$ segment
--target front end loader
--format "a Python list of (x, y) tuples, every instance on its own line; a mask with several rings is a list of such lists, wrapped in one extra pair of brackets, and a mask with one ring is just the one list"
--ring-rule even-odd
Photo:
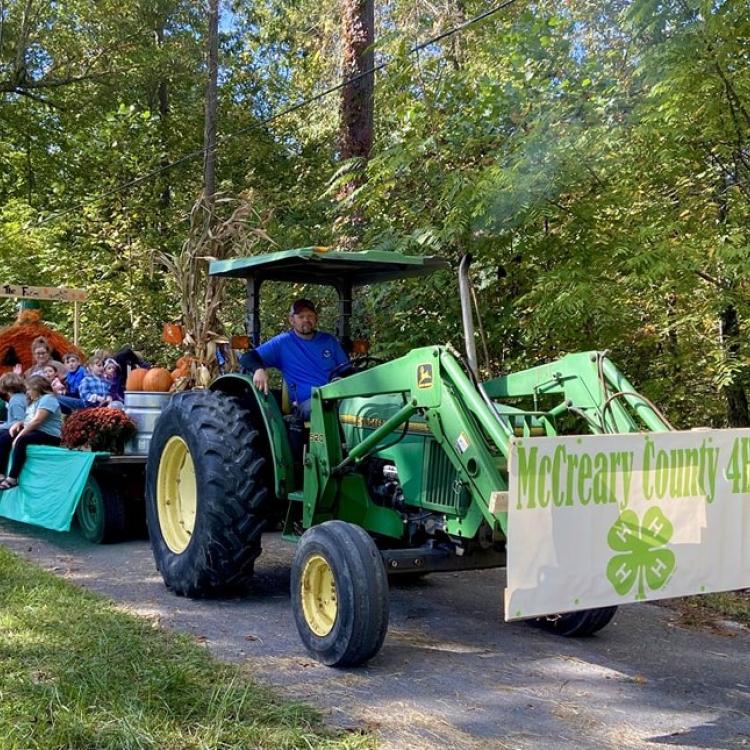
[[(381, 649), (388, 627), (388, 578), (509, 565), (506, 618), (526, 619), (535, 626), (567, 636), (591, 635), (610, 622), (619, 603), (627, 602), (636, 576), (640, 598), (659, 598), (674, 577), (664, 538), (667, 528), (651, 507), (641, 519), (631, 482), (644, 467), (621, 451), (602, 459), (627, 433), (634, 439), (675, 432), (660, 410), (636, 390), (603, 352), (572, 353), (556, 361), (482, 382), (478, 376), (468, 290), (468, 258), (459, 269), (466, 352), (461, 354), (445, 344), (418, 348), (395, 360), (353, 359), (353, 373), (313, 390), (310, 422), (303, 425), (282, 413), (283, 400), (258, 393), (247, 374), (220, 376), (208, 390), (177, 394), (163, 412), (154, 430), (147, 468), (147, 512), (153, 553), (166, 585), (181, 596), (202, 597), (247, 588), (264, 532), (281, 527), (284, 538), (296, 544), (291, 574), (292, 612), (307, 652), (330, 666), (353, 666), (367, 661)], [(340, 293), (338, 336), (348, 346), (352, 292), (361, 286), (444, 269), (444, 261), (380, 252), (353, 253), (310, 248), (211, 264), (211, 273), (247, 280), (247, 326), (256, 346), (260, 341), (259, 306), (261, 284), (268, 280), (330, 284)], [(612, 529), (608, 538), (615, 553), (606, 572), (612, 582), (596, 589), (576, 573), (558, 610), (550, 610), (528, 595), (566, 569), (566, 548), (585, 544), (586, 519), (596, 511)], [(520, 575), (512, 578), (513, 554), (518, 556)], [(591, 559), (602, 552), (594, 533)], [(699, 439), (688, 433), (686, 451)], [(558, 528), (567, 528), (565, 540), (556, 536)], [(741, 576), (750, 577), (744, 557)]]

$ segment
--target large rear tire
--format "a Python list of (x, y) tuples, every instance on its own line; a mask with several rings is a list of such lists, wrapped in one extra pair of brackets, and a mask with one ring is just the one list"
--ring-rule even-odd
[(263, 452), (260, 433), (252, 426), (250, 413), (235, 399), (219, 392), (195, 391), (174, 396), (158, 419), (151, 441), (146, 474), (146, 514), (153, 555), (166, 585), (177, 594), (193, 597), (203, 597), (245, 589), (252, 575), (254, 563), (261, 551), (260, 541), (273, 501), (270, 485), (270, 466)]
[(357, 666), (372, 658), (382, 646), (388, 627), (389, 605), (388, 581), (381, 555), (370, 536), (361, 527), (338, 520), (332, 520), (307, 530), (300, 539), (292, 565), (291, 576), (291, 593), (293, 613), (299, 634), (308, 653), (323, 664), (336, 667)]
[(592, 635), (606, 626), (613, 618), (617, 610), (616, 606), (584, 610), (553, 616), (536, 618), (525, 622), (530, 625), (552, 633), (566, 637), (584, 637)]

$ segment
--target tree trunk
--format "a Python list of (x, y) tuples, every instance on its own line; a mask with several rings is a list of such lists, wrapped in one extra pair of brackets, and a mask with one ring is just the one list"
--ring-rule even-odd
[[(169, 207), (171, 196), (171, 190), (167, 167), (169, 163), (169, 92), (167, 78), (162, 78), (158, 84), (157, 91), (161, 144), (163, 154), (159, 164), (165, 168), (160, 177), (160, 185), (159, 208), (163, 212)], [(156, 44), (160, 49), (164, 43), (164, 18), (158, 20), (155, 32)]]
[(672, 372), (675, 377), (679, 376), (681, 369), (679, 358), (679, 351), (677, 329), (675, 324), (677, 319), (677, 295), (673, 292), (667, 293), (666, 304), (666, 313), (668, 325), (668, 332), (667, 337), (668, 345), (668, 349), (672, 365)]
[(24, 7), (21, 24), (18, 36), (15, 53), (15, 63), (13, 75), (17, 85), (23, 85), (27, 79), (26, 58), (27, 54), (28, 40), (30, 32), (32, 11), (32, 0), (26, 0)]
[[(342, 22), (343, 58), (342, 72), (344, 80), (362, 76), (342, 89), (339, 134), (339, 147), (341, 160), (356, 158), (363, 160), (352, 177), (340, 190), (338, 197), (342, 202), (361, 184), (364, 167), (372, 149), (374, 134), (373, 122), (374, 114), (374, 74), (361, 75), (374, 66), (374, 0), (340, 0)], [(341, 245), (352, 246), (357, 244), (356, 236), (362, 223), (362, 218), (358, 211), (342, 209), (338, 222)]]
[[(747, 396), (740, 374), (735, 374), (731, 383), (721, 388), (726, 401), (728, 423), (730, 427), (743, 427), (750, 426), (750, 413)], [(736, 360), (740, 353), (740, 328), (738, 315), (735, 307), (730, 302), (721, 310), (720, 319), (722, 341), (725, 357), (730, 360)], [(726, 175), (720, 182), (720, 190), (717, 201), (718, 208), (717, 221), (720, 231), (723, 231), (728, 217), (729, 206), (726, 198), (728, 182)]]
[(207, 45), (208, 77), (206, 92), (204, 136), (204, 189), (208, 205), (212, 207), (216, 186), (216, 140), (217, 111), (218, 51), (219, 0), (209, 0), (209, 11)]
[(33, 169), (32, 152), (32, 142), (30, 133), (26, 133), (26, 171), (27, 193), (27, 199), (29, 206), (33, 205), (33, 196), (35, 185), (35, 178)]
[[(748, 406), (748, 401), (744, 386), (739, 382), (734, 381), (722, 388), (726, 400), (728, 423), (730, 427), (745, 427), (750, 426), (750, 410)], [(739, 354), (740, 345), (739, 338), (739, 322), (736, 308), (729, 303), (721, 312), (720, 317), (724, 349), (729, 358), (736, 358)]]
[[(340, 135), (341, 158), (345, 160), (354, 157), (368, 158), (373, 144), (373, 108), (374, 75), (370, 74), (362, 77), (342, 89)], [(343, 49), (343, 74), (344, 80), (360, 75), (374, 66), (374, 53), (372, 47), (374, 39), (374, 0), (341, 0)]]

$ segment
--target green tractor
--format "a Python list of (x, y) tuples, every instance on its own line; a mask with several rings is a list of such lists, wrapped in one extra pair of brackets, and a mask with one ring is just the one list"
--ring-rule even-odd
[[(477, 372), (467, 259), (463, 259), (459, 275), (466, 353), (441, 345), (422, 347), (387, 363), (368, 357), (353, 359), (353, 373), (314, 390), (310, 422), (304, 426), (302, 450), (295, 451), (280, 399), (257, 392), (249, 375), (229, 374), (217, 378), (207, 390), (176, 394), (165, 407), (155, 427), (147, 463), (147, 515), (155, 561), (167, 586), (180, 596), (203, 597), (245, 589), (261, 550), (262, 533), (282, 525), (284, 539), (297, 544), (291, 572), (291, 603), (303, 646), (318, 660), (330, 666), (356, 666), (375, 656), (385, 639), (389, 613), (389, 577), (505, 566), (508, 529), (508, 459), (514, 439), (577, 432), (603, 433), (671, 430), (668, 422), (646, 398), (638, 394), (604, 354), (597, 352), (574, 354), (536, 368), (481, 382)], [(247, 279), (247, 328), (255, 347), (260, 343), (260, 290), (265, 280), (331, 285), (339, 295), (339, 312), (336, 335), (348, 346), (353, 292), (358, 287), (428, 274), (447, 267), (445, 260), (374, 251), (350, 252), (310, 248), (211, 263), (211, 275)], [(531, 624), (566, 636), (591, 635), (612, 620), (614, 605), (531, 619)]]

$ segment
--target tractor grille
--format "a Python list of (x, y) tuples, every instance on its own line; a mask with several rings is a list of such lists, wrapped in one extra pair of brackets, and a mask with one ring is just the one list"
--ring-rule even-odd
[(425, 477), (425, 491), (423, 504), (439, 510), (456, 508), (464, 491), (456, 495), (455, 484), (458, 474), (445, 453), (437, 443), (430, 440), (426, 456)]

